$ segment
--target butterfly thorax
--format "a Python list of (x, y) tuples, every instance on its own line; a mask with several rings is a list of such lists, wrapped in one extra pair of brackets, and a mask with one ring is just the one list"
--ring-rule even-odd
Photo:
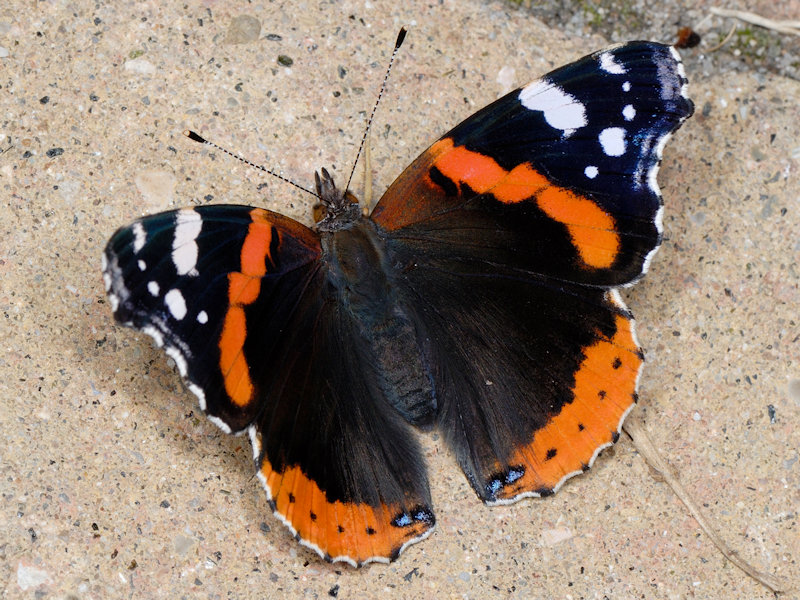
[(331, 221), (338, 224), (337, 229), (320, 231), (324, 268), (327, 272), (327, 280), (332, 285), (344, 306), (360, 321), (372, 321), (387, 311), (387, 303), (391, 303), (391, 289), (385, 257), (384, 244), (373, 223), (362, 217), (359, 213), (354, 220), (349, 220), (342, 216), (336, 217)]

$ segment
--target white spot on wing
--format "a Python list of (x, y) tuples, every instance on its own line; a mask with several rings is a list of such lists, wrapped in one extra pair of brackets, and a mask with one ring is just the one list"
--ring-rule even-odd
[(142, 332), (152, 337), (158, 347), (162, 347), (164, 343), (163, 335), (155, 326), (147, 325), (141, 329)]
[(542, 112), (547, 123), (552, 127), (563, 131), (566, 138), (576, 130), (587, 125), (587, 120), (585, 106), (577, 99), (556, 85), (546, 80), (537, 80), (527, 86), (520, 91), (519, 98), (520, 102), (528, 109)]
[(146, 265), (145, 261), (139, 259), (137, 263), (140, 270), (141, 271), (145, 271), (146, 269)]
[(196, 318), (199, 323), (204, 324), (208, 322), (208, 317), (207, 312), (203, 310), (198, 313)]
[(622, 114), (626, 121), (631, 121), (636, 116), (636, 110), (631, 104), (627, 104), (622, 110)]
[(199, 405), (202, 411), (206, 412), (206, 399), (204, 391), (197, 385), (193, 383), (188, 383), (187, 386), (189, 390), (195, 394), (198, 399)]
[(112, 255), (110, 258), (104, 254), (102, 255), (103, 269), (103, 278), (110, 305), (114, 313), (116, 313), (121, 303), (127, 300), (130, 296), (129, 292), (124, 283), (116, 256)]
[(253, 451), (253, 457), (254, 461), (258, 461), (261, 456), (261, 437), (256, 426), (252, 424), (247, 430), (251, 443)]
[(622, 156), (626, 151), (625, 129), (618, 127), (611, 127), (601, 131), (598, 138), (605, 154), (609, 156)]
[(136, 221), (132, 226), (132, 230), (134, 237), (133, 243), (133, 247), (134, 253), (138, 253), (142, 249), (145, 244), (146, 238), (146, 233), (141, 223)]
[(202, 227), (202, 216), (192, 209), (181, 209), (176, 214), (176, 225), (172, 248), (172, 258), (178, 275), (196, 275), (195, 268), (198, 256), (198, 247), (196, 241)]
[(157, 297), (159, 293), (160, 289), (160, 288), (159, 284), (155, 281), (151, 281), (147, 283), (147, 288), (149, 292), (152, 296)]
[(187, 374), (187, 363), (185, 358), (178, 349), (173, 346), (167, 346), (165, 349), (166, 352), (175, 362), (181, 375), (181, 376), (185, 377)]
[(682, 97), (688, 99), (688, 82), (686, 76), (685, 71), (680, 55), (677, 50), (673, 45), (669, 47), (670, 52), (677, 64), (676, 66), (677, 72), (682, 82), (681, 88), (680, 92)]
[(600, 65), (601, 69), (611, 74), (617, 74), (617, 75), (626, 73), (626, 70), (623, 66), (616, 62), (614, 56), (609, 52), (603, 52), (600, 56)]
[(629, 92), (631, 89), (631, 84), (629, 81), (625, 81), (622, 85), (622, 88), (624, 92)]
[(593, 179), (598, 175), (599, 171), (597, 167), (595, 166), (587, 166), (584, 170), (584, 172), (585, 176), (591, 179)]
[(164, 295), (164, 301), (173, 317), (178, 320), (180, 320), (184, 318), (187, 312), (186, 302), (179, 289), (171, 289)]
[(208, 419), (226, 433), (230, 434), (232, 431), (229, 425), (222, 420), (218, 417), (212, 415), (208, 415)]

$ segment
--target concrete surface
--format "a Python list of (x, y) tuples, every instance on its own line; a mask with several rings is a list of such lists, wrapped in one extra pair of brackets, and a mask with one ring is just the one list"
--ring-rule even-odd
[[(185, 139), (180, 132), (188, 127), (310, 186), (313, 170), (324, 165), (345, 179), (399, 26), (411, 27), (372, 131), (375, 193), (379, 194), (433, 138), (506, 90), (606, 44), (602, 38), (569, 36), (506, 3), (473, 1), (267, 2), (26, 2), (11, 0), (0, 6), (0, 420), (0, 589), (7, 598), (605, 598), (769, 598), (773, 595), (724, 560), (665, 484), (655, 481), (627, 438), (553, 497), (490, 509), (480, 504), (439, 438), (424, 439), (439, 527), (394, 563), (359, 569), (327, 564), (295, 543), (270, 512), (251, 466), (248, 440), (227, 436), (204, 419), (167, 358), (145, 336), (113, 324), (100, 277), (100, 251), (113, 230), (142, 214), (198, 202), (247, 202), (310, 222), (311, 197)], [(732, 545), (758, 568), (800, 581), (798, 425), (800, 421), (800, 227), (798, 82), (768, 74), (716, 72), (700, 75), (688, 70), (697, 113), (667, 146), (660, 179), (666, 202), (665, 241), (645, 280), (625, 294), (647, 353), (639, 407), (630, 418), (645, 419), (652, 436)], [(686, 51), (688, 66), (701, 60), (703, 47)]]

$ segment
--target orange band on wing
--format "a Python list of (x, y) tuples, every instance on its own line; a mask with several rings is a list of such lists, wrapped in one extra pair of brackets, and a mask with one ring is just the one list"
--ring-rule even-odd
[(252, 220), (243, 244), (240, 257), (241, 271), (229, 273), (228, 299), (229, 305), (219, 342), (220, 354), (220, 367), (224, 377), (225, 389), (232, 402), (238, 406), (246, 406), (252, 400), (254, 388), (250, 375), (250, 370), (243, 352), (247, 329), (244, 307), (256, 301), (260, 292), (261, 279), (267, 272), (266, 261), (270, 256), (270, 246), (272, 242), (272, 226), (264, 210), (254, 209), (250, 213)]
[(381, 505), (377, 507), (340, 501), (330, 502), (317, 483), (306, 476), (299, 467), (291, 467), (282, 472), (275, 471), (267, 460), (263, 457), (260, 474), (276, 512), (291, 526), (300, 540), (329, 560), (344, 560), (359, 565), (372, 560), (394, 560), (406, 544), (423, 539), (434, 526), (435, 520), (429, 509), (420, 505), (409, 507)]
[(531, 444), (518, 450), (508, 463), (512, 468), (519, 467), (525, 474), (498, 491), (496, 500), (511, 499), (523, 493), (532, 491), (542, 493), (552, 491), (567, 476), (588, 468), (598, 449), (617, 440), (621, 420), (635, 402), (636, 381), (642, 361), (641, 352), (633, 338), (630, 319), (622, 315), (616, 315), (616, 333), (610, 338), (602, 338), (583, 349), (584, 358), (575, 376), (572, 402), (564, 406), (558, 415), (554, 416), (542, 430), (536, 432)]
[(592, 200), (553, 184), (528, 163), (523, 163), (507, 171), (492, 158), (470, 150), (462, 146), (454, 146), (452, 138), (443, 138), (434, 144), (429, 151), (434, 158), (433, 165), (443, 175), (456, 184), (465, 184), (479, 194), (491, 193), (498, 201), (505, 203), (516, 203), (532, 199), (546, 215), (566, 226), (573, 244), (585, 265), (594, 268), (607, 268), (612, 265), (620, 250), (620, 238), (613, 218)]
[(550, 217), (566, 226), (572, 241), (584, 263), (595, 268), (608, 268), (612, 266), (620, 250), (620, 237), (615, 228), (614, 219), (594, 202), (560, 187), (552, 186), (541, 191), (537, 199), (538, 206)]

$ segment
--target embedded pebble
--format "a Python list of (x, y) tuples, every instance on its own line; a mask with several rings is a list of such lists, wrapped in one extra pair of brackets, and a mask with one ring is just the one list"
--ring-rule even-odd
[(240, 15), (232, 19), (225, 38), (224, 43), (229, 44), (242, 44), (251, 43), (259, 39), (261, 28), (261, 22), (256, 18), (249, 15)]

